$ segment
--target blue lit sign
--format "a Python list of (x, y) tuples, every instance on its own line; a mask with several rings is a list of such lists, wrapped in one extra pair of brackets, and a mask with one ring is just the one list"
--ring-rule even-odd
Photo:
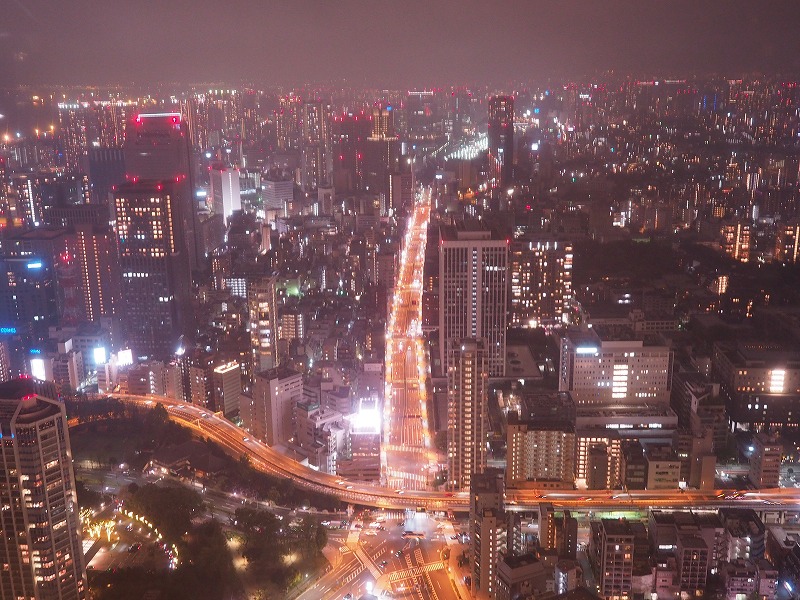
[(15, 334), (18, 332), (17, 331), (16, 327), (0, 327), (0, 334)]
[(540, 114), (540, 108), (536, 107), (538, 108), (534, 108), (534, 114)]
[(390, 105), (387, 105), (386, 110), (388, 111), (392, 111), (393, 109), (394, 108)]
[(32, 262), (27, 264), (27, 268), (30, 269), (39, 269), (43, 266), (41, 262)]
[(37, 354), (37, 355), (42, 353), (43, 352), (39, 349), (31, 349), (30, 352), (30, 354)]

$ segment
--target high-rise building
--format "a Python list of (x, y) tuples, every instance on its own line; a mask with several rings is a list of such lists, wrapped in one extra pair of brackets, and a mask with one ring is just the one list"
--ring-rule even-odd
[(275, 216), (279, 216), (284, 217), (288, 216), (288, 206), (293, 202), (294, 196), (294, 181), (288, 177), (280, 177), (271, 175), (262, 180), (262, 197), (266, 221), (274, 221)]
[(48, 327), (58, 325), (59, 311), (54, 263), (51, 256), (27, 254), (15, 249), (7, 249), (4, 243), (0, 257), (0, 268), (6, 276), (0, 278), (0, 322), (2, 326), (12, 328), (21, 336), (42, 339), (47, 337)]
[(395, 132), (394, 121), (394, 110), (390, 104), (383, 107), (374, 107), (372, 113), (372, 129), (365, 148), (364, 167), (365, 189), (381, 196), (381, 215), (387, 215), (392, 202), (392, 184), (391, 175), (399, 171), (399, 139)]
[(752, 449), (751, 466), (748, 476), (751, 482), (757, 488), (779, 488), (780, 470), (783, 452), (783, 445), (775, 438), (761, 432), (754, 436), (752, 443)]
[(110, 228), (90, 225), (79, 225), (74, 227), (74, 232), (69, 236), (73, 242), (74, 252), (60, 257), (65, 266), (74, 261), (79, 271), (80, 283), (77, 287), (80, 291), (81, 313), (83, 320), (94, 321), (103, 316), (118, 314), (120, 309), (120, 274), (118, 266), (117, 250), (113, 232)]
[(173, 183), (171, 197), (172, 208), (171, 218), (180, 220), (183, 234), (181, 240), (182, 247), (186, 247), (186, 255), (189, 261), (190, 270), (196, 270), (202, 259), (202, 255), (198, 238), (198, 225), (197, 204), (194, 197), (190, 144), (187, 124), (180, 113), (140, 113), (130, 122), (124, 149), (124, 155), (127, 178), (133, 182), (151, 180)]
[(79, 510), (77, 501), (66, 413), (63, 404), (40, 395), (32, 379), (19, 379), (0, 384), (0, 446), (4, 468), (0, 488), (0, 501), (3, 505), (2, 534), (4, 542), (0, 548), (0, 559), (4, 567), (0, 572), (0, 597), (40, 600), (79, 600), (86, 597), (86, 580), (80, 534)]
[(796, 223), (781, 224), (777, 226), (775, 248), (773, 256), (776, 261), (793, 263), (797, 262), (800, 251), (800, 224)]
[(241, 370), (239, 363), (234, 361), (219, 365), (213, 369), (213, 379), (214, 409), (218, 411), (222, 411), (226, 418), (232, 418), (239, 415), (239, 399), (242, 393)]
[(406, 133), (410, 140), (418, 141), (431, 140), (437, 136), (437, 112), (435, 104), (434, 92), (429, 90), (410, 90), (407, 94), (404, 104), (407, 128)]
[(213, 167), (210, 172), (210, 183), (212, 202), (211, 208), (215, 214), (222, 215), (226, 222), (234, 211), (241, 210), (241, 200), (239, 176), (239, 170), (222, 165)]
[(730, 422), (737, 425), (747, 423), (752, 429), (764, 425), (785, 426), (796, 426), (800, 418), (796, 408), (800, 399), (800, 352), (790, 345), (758, 343), (716, 343), (712, 359), (714, 371), (721, 384), (720, 392), (725, 401)]
[(295, 404), (302, 399), (303, 391), (303, 379), (301, 374), (285, 367), (278, 367), (256, 373), (254, 378), (253, 391), (253, 409), (252, 424), (245, 423), (256, 438), (265, 442), (268, 446), (287, 445), (293, 435), (292, 418)]
[(724, 252), (732, 258), (741, 262), (748, 262), (750, 257), (751, 241), (751, 228), (749, 224), (742, 222), (723, 225), (722, 230), (722, 247)]
[(507, 429), (507, 483), (509, 487), (528, 484), (533, 481), (540, 480), (554, 484), (561, 483), (571, 487), (575, 480), (577, 441), (575, 433), (575, 408), (568, 394), (561, 392), (547, 394), (526, 395), (520, 404), (520, 411), (509, 411)]
[(601, 339), (594, 329), (586, 331), (570, 329), (561, 338), (559, 391), (569, 391), (577, 405), (599, 404), (610, 405), (649, 403), (654, 404), (669, 404), (672, 364), (672, 353), (668, 347), (645, 345), (642, 341)]
[(500, 193), (504, 193), (513, 182), (514, 147), (514, 98), (509, 96), (495, 96), (489, 100), (488, 109), (488, 142), (489, 176), (493, 188), (500, 188)]
[(525, 239), (512, 241), (510, 249), (510, 309), (511, 325), (519, 327), (552, 327), (569, 323), (569, 311), (572, 298), (572, 264), (573, 252), (571, 243), (552, 239)]
[(497, 237), (492, 232), (468, 222), (457, 227), (442, 226), (440, 233), (439, 276), (439, 336), (441, 365), (445, 368), (448, 349), (452, 343), (468, 338), (484, 338), (486, 342), (489, 376), (504, 376), (506, 362), (508, 241)]
[(119, 255), (119, 268), (122, 274), (121, 297), (128, 339), (134, 352), (141, 356), (166, 358), (176, 351), (180, 337), (191, 332), (192, 315), (191, 304), (191, 278), (184, 240), (183, 222), (179, 202), (173, 192), (173, 182), (140, 181), (121, 184), (114, 193), (114, 207)]
[(68, 169), (80, 170), (84, 167), (83, 163), (89, 144), (88, 138), (89, 122), (89, 103), (67, 102), (58, 104), (59, 120), (59, 126), (58, 137), (60, 144), (62, 159), (61, 163)]
[(497, 598), (497, 569), (500, 558), (506, 552), (508, 529), (503, 500), (504, 494), (503, 475), (500, 469), (489, 469), (484, 473), (473, 478), (470, 485), (470, 537), (472, 564), (472, 590), (474, 598), (485, 599)]
[(301, 187), (305, 193), (329, 184), (333, 181), (333, 164), (331, 123), (332, 119), (330, 103), (319, 100), (307, 102), (303, 105), (302, 120), (301, 163)]
[(486, 344), (484, 340), (465, 339), (452, 344), (448, 352), (447, 372), (448, 386), (448, 427), (447, 432), (448, 476), (450, 488), (456, 490), (468, 489), (473, 476), (483, 472), (486, 465), (488, 422), (488, 381)]
[(250, 282), (247, 291), (247, 297), (249, 313), (249, 328), (251, 341), (252, 363), (252, 372), (256, 373), (277, 366), (277, 357), (278, 321), (275, 284), (275, 277), (263, 277)]
[(358, 113), (348, 113), (334, 118), (333, 125), (334, 153), (334, 187), (338, 193), (349, 193), (364, 190), (365, 167), (364, 163), (366, 151), (367, 141), (372, 132), (372, 120), (362, 111)]
[(634, 561), (634, 543), (635, 533), (628, 520), (603, 519), (598, 522), (592, 522), (592, 529), (590, 553), (595, 564), (600, 595), (608, 599), (617, 599), (621, 600), (631, 597), (631, 589)]
[(289, 96), (281, 97), (279, 102), (280, 106), (275, 116), (276, 120), (278, 149), (282, 151), (293, 149), (299, 149), (302, 135), (302, 108), (301, 99), (292, 93)]
[(124, 153), (121, 147), (112, 148), (90, 148), (88, 154), (88, 169), (90, 185), (90, 197), (92, 203), (101, 204), (110, 204), (110, 195), (114, 186), (124, 182), (126, 173), (125, 166)]

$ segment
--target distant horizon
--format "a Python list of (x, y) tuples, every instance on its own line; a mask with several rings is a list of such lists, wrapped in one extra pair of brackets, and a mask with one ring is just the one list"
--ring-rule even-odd
[(621, 83), (633, 80), (640, 81), (668, 81), (674, 79), (693, 81), (722, 81), (736, 79), (751, 81), (762, 79), (788, 82), (800, 79), (800, 69), (795, 71), (775, 72), (755, 71), (731, 72), (685, 72), (622, 72), (556, 76), (538, 79), (510, 81), (477, 81), (469, 83), (462, 83), (440, 81), (434, 84), (406, 82), (393, 84), (365, 82), (352, 82), (346, 79), (338, 80), (326, 80), (286, 83), (246, 80), (219, 80), (169, 81), (165, 80), (116, 82), (31, 82), (12, 85), (0, 85), (0, 91), (11, 92), (36, 88), (93, 90), (108, 91), (166, 87), (186, 91), (198, 89), (251, 89), (268, 92), (287, 90), (294, 91), (306, 88), (317, 90), (327, 88), (347, 90), (384, 90), (392, 92), (423, 91), (439, 91), (457, 89), (497, 88), (512, 93), (518, 89), (544, 89), (551, 85), (563, 85), (569, 83), (586, 84), (603, 81)]

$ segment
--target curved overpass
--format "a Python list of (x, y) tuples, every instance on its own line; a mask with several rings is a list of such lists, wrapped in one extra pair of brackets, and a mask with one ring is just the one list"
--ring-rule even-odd
[[(250, 439), (245, 431), (227, 420), (196, 406), (157, 396), (116, 395), (121, 401), (144, 406), (163, 404), (172, 419), (214, 441), (236, 458), (247, 455), (253, 467), (265, 473), (289, 478), (304, 488), (336, 497), (345, 502), (387, 509), (402, 509), (424, 507), (429, 510), (462, 512), (469, 510), (469, 495), (465, 492), (455, 494), (445, 492), (423, 491), (397, 491), (374, 484), (351, 482), (336, 476), (319, 472), (300, 464), (256, 440)], [(712, 491), (644, 490), (627, 491), (611, 490), (506, 490), (506, 510), (523, 510), (534, 507), (541, 503), (550, 503), (557, 507), (578, 510), (644, 510), (650, 508), (673, 509), (698, 508), (743, 507), (761, 510), (783, 510), (800, 511), (800, 488), (777, 488), (758, 490), (716, 490)]]

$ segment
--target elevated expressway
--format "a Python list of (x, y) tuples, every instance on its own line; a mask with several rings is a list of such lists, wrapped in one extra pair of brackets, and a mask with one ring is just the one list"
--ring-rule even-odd
[[(345, 502), (383, 509), (412, 509), (422, 507), (431, 511), (465, 512), (469, 510), (469, 498), (467, 493), (456, 494), (430, 491), (396, 490), (376, 485), (354, 482), (313, 470), (281, 454), (258, 441), (248, 438), (246, 432), (227, 420), (200, 407), (157, 396), (117, 395), (121, 401), (142, 406), (152, 406), (156, 403), (163, 404), (171, 419), (187, 427), (218, 444), (233, 457), (247, 456), (254, 468), (265, 473), (291, 479), (300, 487), (333, 496)], [(723, 507), (752, 508), (759, 511), (800, 511), (800, 489), (791, 488), (756, 490), (716, 490), (712, 491), (644, 490), (640, 491), (600, 490), (506, 490), (506, 510), (525, 510), (534, 508), (541, 503), (550, 503), (556, 508), (587, 511), (666, 509), (715, 509)]]

